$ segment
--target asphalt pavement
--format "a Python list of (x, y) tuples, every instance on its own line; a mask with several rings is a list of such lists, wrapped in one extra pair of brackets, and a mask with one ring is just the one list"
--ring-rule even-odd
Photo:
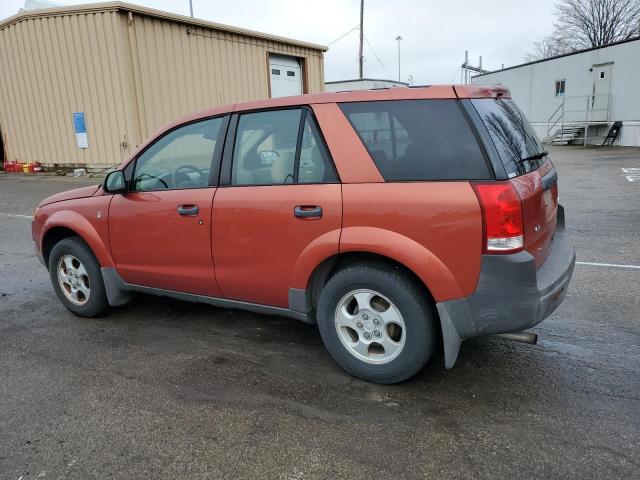
[(0, 174), (0, 479), (65, 478), (258, 478), (271, 479), (530, 478), (621, 479), (640, 478), (640, 269), (621, 266), (640, 266), (640, 180), (632, 182), (623, 169), (640, 168), (640, 149), (559, 147), (550, 152), (559, 172), (560, 197), (579, 260), (565, 303), (547, 320), (532, 330), (540, 335), (535, 347), (489, 337), (464, 342), (456, 366), (447, 372), (439, 358), (410, 381), (389, 387), (357, 380), (341, 370), (325, 352), (316, 327), (291, 320), (140, 295), (131, 303), (98, 320), (74, 317), (57, 301), (47, 273), (34, 255), (29, 218), (40, 199), (53, 193), (96, 182), (88, 179)]

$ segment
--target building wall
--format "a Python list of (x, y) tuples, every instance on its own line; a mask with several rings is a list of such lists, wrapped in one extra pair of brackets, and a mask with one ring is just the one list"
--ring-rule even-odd
[[(624, 122), (619, 143), (625, 145), (640, 145), (640, 83), (638, 79), (640, 75), (640, 40), (638, 40), (567, 56), (474, 77), (471, 82), (478, 84), (499, 84), (507, 86), (510, 90), (514, 99), (523, 110), (540, 135), (544, 136), (548, 119), (562, 102), (562, 97), (555, 97), (555, 81), (566, 79), (565, 108), (569, 110), (585, 109), (587, 96), (592, 95), (594, 84), (594, 75), (597, 71), (597, 66), (593, 72), (589, 71), (593, 65), (614, 62), (611, 68), (610, 82), (610, 121), (619, 120)], [(569, 113), (566, 120), (578, 120), (581, 113)]]
[(136, 89), (140, 91), (140, 115), (143, 120), (142, 131), (145, 138), (163, 125), (184, 114), (215, 106), (270, 97), (269, 86), (268, 53), (276, 53), (303, 58), (308, 82), (308, 93), (323, 92), (323, 56), (321, 52), (271, 41), (181, 24), (151, 17), (133, 14), (133, 25), (128, 27), (134, 58), (134, 65), (139, 65), (139, 74), (136, 80)]
[[(0, 125), (4, 137), (7, 159), (24, 162), (37, 161), (44, 163), (97, 164), (111, 165), (120, 162), (127, 152), (119, 146), (124, 134), (134, 131), (132, 108), (134, 101), (126, 79), (129, 69), (120, 27), (119, 15), (115, 10), (91, 14), (28, 18), (0, 30)], [(89, 149), (81, 150), (76, 145), (72, 113), (84, 110), (88, 129)]]
[[(310, 94), (324, 90), (323, 51), (318, 49), (165, 19), (117, 8), (102, 7), (92, 11), (29, 16), (0, 28), (0, 124), (8, 160), (37, 161), (46, 164), (106, 166), (118, 164), (151, 134), (167, 123), (185, 114), (220, 105), (269, 97), (268, 52), (277, 53), (303, 58), (306, 89)], [(85, 112), (89, 149), (77, 149), (72, 114), (80, 111)]]

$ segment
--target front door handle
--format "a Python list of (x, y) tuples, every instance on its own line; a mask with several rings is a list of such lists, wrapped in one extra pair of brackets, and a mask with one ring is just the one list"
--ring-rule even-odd
[(177, 213), (181, 216), (194, 216), (198, 215), (199, 211), (199, 209), (198, 205), (192, 204), (185, 204), (183, 205), (179, 205), (177, 208)]
[(299, 205), (294, 208), (294, 216), (298, 218), (322, 218), (322, 207), (318, 206)]

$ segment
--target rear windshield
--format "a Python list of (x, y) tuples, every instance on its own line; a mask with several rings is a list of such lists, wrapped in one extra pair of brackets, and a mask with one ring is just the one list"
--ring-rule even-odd
[(507, 174), (510, 178), (521, 175), (536, 169), (544, 163), (544, 150), (535, 132), (524, 115), (511, 99), (473, 99), (472, 103), (482, 119), (505, 167)]
[(388, 181), (412, 181), (490, 179), (490, 173), (483, 152), (456, 100), (402, 100), (400, 101), (386, 101), (342, 103), (340, 107), (360, 137), (384, 179)]

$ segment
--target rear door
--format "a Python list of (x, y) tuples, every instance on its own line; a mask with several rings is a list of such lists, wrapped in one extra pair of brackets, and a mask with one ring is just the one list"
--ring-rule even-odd
[(241, 114), (232, 119), (226, 143), (220, 185), (213, 204), (213, 253), (217, 280), (224, 298), (288, 308), (290, 280), (295, 266), (308, 252), (321, 251), (326, 255), (338, 252), (342, 213), (341, 186), (310, 110), (303, 107)]
[(556, 225), (558, 201), (557, 176), (555, 169), (545, 152), (533, 129), (523, 114), (511, 99), (500, 99), (484, 98), (471, 101), (484, 124), (502, 162), (507, 177), (517, 189), (523, 203), (524, 231), (524, 247), (533, 256), (538, 267), (543, 263), (551, 249), (551, 244)]
[(111, 249), (119, 275), (130, 284), (204, 295), (219, 296), (219, 291), (215, 279), (211, 250), (211, 211), (215, 190), (215, 158), (220, 156), (222, 143), (217, 140), (224, 135), (226, 119), (214, 118), (180, 127), (163, 136), (145, 150), (135, 161), (127, 194), (115, 195), (110, 204), (109, 213), (109, 234)]

